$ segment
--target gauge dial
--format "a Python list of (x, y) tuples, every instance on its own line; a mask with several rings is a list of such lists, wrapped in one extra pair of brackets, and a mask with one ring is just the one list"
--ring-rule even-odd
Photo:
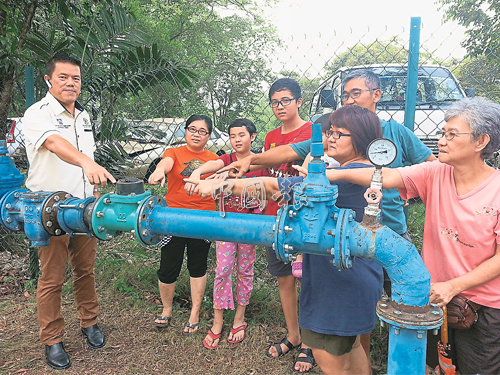
[(396, 159), (397, 153), (397, 149), (395, 145), (391, 140), (384, 138), (379, 138), (372, 141), (369, 145), (367, 151), (368, 157), (371, 163), (378, 167), (385, 167), (389, 165)]

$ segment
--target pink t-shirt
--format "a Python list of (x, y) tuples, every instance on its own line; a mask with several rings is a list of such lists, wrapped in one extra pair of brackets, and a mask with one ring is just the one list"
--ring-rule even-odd
[[(489, 179), (472, 191), (462, 196), (457, 196), (453, 175), (453, 166), (434, 161), (398, 169), (404, 181), (405, 189), (398, 189), (404, 200), (419, 196), (426, 206), (426, 210), (422, 256), (431, 276), (431, 282), (443, 282), (464, 275), (495, 255), (497, 247), (500, 242), (500, 170), (496, 170)], [(460, 294), (482, 305), (500, 309), (500, 276), (488, 283), (465, 291)]]

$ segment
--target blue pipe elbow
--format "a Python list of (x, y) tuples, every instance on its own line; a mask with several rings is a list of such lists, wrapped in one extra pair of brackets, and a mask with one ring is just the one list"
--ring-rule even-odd
[(430, 285), (430, 275), (423, 262), (415, 246), (385, 226), (380, 226), (376, 228), (366, 228), (362, 224), (352, 223), (354, 228), (352, 229), (349, 244), (351, 255), (361, 257), (374, 259), (385, 268), (392, 282), (392, 300), (397, 303), (414, 306), (423, 306), (427, 305), (429, 301)]

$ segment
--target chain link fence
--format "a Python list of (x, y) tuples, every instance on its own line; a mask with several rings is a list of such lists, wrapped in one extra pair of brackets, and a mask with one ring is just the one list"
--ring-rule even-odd
[[(140, 49), (117, 60), (115, 70), (110, 67), (84, 73), (84, 85), (81, 98), (92, 117), (97, 146), (96, 160), (118, 177), (137, 177), (146, 180), (155, 168), (165, 149), (184, 144), (184, 119), (195, 113), (209, 114), (213, 119), (215, 127), (206, 148), (220, 155), (231, 150), (227, 127), (235, 118), (247, 117), (255, 123), (259, 134), (254, 145), (255, 153), (261, 150), (266, 133), (280, 125), (268, 104), (267, 89), (279, 77), (287, 76), (297, 79), (302, 86), (304, 103), (300, 109), (303, 120), (330, 111), (342, 105), (340, 79), (354, 66), (370, 67), (380, 74), (383, 94), (378, 109), (380, 117), (387, 120), (393, 118), (403, 123), (409, 31), (403, 30), (397, 33), (383, 32), (377, 36), (370, 32), (352, 33), (347, 37), (327, 36), (297, 38), (283, 42), (288, 48), (260, 46), (261, 54), (256, 57), (255, 50), (242, 48), (241, 56), (225, 56), (222, 50), (210, 55), (201, 52), (197, 59), (183, 62), (182, 68), (168, 63), (159, 56)], [(442, 128), (444, 111), (451, 103), (468, 95), (479, 95), (499, 102), (500, 60), (493, 49), (486, 49), (475, 54), (468, 54), (462, 46), (470, 42), (461, 29), (451, 30), (443, 26), (431, 32), (423, 31), (420, 46), (420, 64), (414, 132), (436, 153), (437, 131)], [(99, 244), (98, 265), (104, 272), (116, 272), (117, 278), (128, 267), (150, 279), (151, 290), (155, 289), (155, 273), (160, 257), (156, 249), (142, 246), (131, 235), (126, 235)], [(274, 280), (265, 269), (265, 253), (259, 248), (255, 269), (254, 295), (260, 295), (259, 301), (266, 301), (271, 294), (278, 299)], [(408, 219), (410, 232), (417, 247), (421, 248), (425, 209), (419, 200), (412, 200), (408, 206)], [(1, 233), (0, 253), (6, 251), (15, 255), (27, 254), (30, 249), (24, 235)], [(211, 297), (215, 252), (212, 248), (210, 255), (211, 273), (206, 295)], [(164, 197), (166, 190), (155, 187), (152, 194)], [(127, 284), (136, 285), (137, 279), (123, 277)], [(190, 51), (189, 56), (195, 56), (197, 51)], [(36, 266), (30, 270), (35, 275)]]

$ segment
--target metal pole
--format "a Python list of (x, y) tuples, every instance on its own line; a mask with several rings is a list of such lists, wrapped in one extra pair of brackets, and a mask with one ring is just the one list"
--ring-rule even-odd
[(416, 98), (418, 74), (419, 56), (420, 30), (421, 18), (419, 17), (411, 17), (411, 23), (408, 60), (407, 82), (405, 98), (405, 110), (404, 125), (408, 128), (413, 131), (414, 127), (416, 103)]

